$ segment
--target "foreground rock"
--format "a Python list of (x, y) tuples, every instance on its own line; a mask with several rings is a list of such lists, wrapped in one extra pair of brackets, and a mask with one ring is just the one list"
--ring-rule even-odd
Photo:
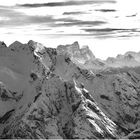
[[(110, 139), (127, 138), (139, 138), (139, 130), (140, 126), (139, 117), (140, 95), (139, 97), (140, 89), (140, 75), (133, 70), (129, 70), (121, 72), (113, 73), (109, 72), (99, 73), (88, 70), (84, 67), (85, 63), (81, 65), (80, 59), (88, 61), (93, 60), (97, 60), (87, 47), (82, 50), (80, 50), (77, 42), (67, 46), (60, 46), (56, 49), (48, 48), (34, 41), (29, 41), (26, 45), (16, 41), (8, 47), (2, 41), (0, 44), (0, 138), (11, 138), (15, 139), (19, 138), (38, 139), (91, 139), (102, 139), (106, 138)], [(77, 59), (75, 52), (79, 54)]]
[[(19, 118), (15, 117), (12, 123), (5, 127), (2, 134), (2, 138), (29, 138), (27, 139), (34, 138), (38, 139), (45, 138), (54, 139), (64, 138), (85, 139), (90, 138), (88, 139), (105, 138), (113, 138), (117, 137), (116, 130), (117, 126), (99, 109), (97, 105), (93, 99), (85, 89), (78, 88), (74, 82), (66, 82), (62, 81), (59, 77), (53, 75), (49, 80), (45, 79), (43, 83), (42, 91), (34, 101), (28, 110), (25, 115)], [(11, 127), (12, 125), (12, 129), (10, 129)]]

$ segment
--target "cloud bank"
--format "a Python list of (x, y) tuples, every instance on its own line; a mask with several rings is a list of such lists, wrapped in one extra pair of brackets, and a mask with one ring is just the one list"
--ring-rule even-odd
[(92, 4), (96, 4), (100, 3), (98, 4), (105, 3), (114, 3), (117, 1), (111, 0), (72, 0), (74, 1), (70, 1), (58, 2), (54, 2), (42, 3), (30, 4), (26, 3), (28, 4), (18, 4), (17, 6), (27, 7), (30, 8), (45, 7), (50, 7), (65, 6), (74, 6), (81, 5)]

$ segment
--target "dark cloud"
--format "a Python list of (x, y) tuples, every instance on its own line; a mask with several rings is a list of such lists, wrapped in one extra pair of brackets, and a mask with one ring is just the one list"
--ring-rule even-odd
[(107, 38), (120, 37), (124, 37), (137, 36), (138, 33), (140, 33), (140, 29), (136, 29), (136, 28), (131, 29), (119, 28), (121, 29), (117, 28), (109, 28), (97, 29), (93, 28), (95, 29), (88, 28), (90, 29), (81, 29), (88, 33), (92, 36), (92, 35), (96, 37), (97, 38), (101, 38), (99, 39), (103, 38)]
[(36, 4), (38, 3), (34, 4), (23, 4), (19, 5), (19, 3), (17, 6), (27, 7), (30, 8), (45, 7), (49, 7), (64, 6), (68, 6), (83, 5), (90, 4), (105, 3), (114, 3), (117, 1), (113, 0), (72, 0), (74, 1), (71, 0), (70, 1), (60, 2), (54, 2), (44, 3), (40, 3)]
[(105, 12), (116, 12), (116, 10), (114, 9), (97, 9), (94, 11)]
[(133, 17), (137, 16), (137, 13), (134, 14), (126, 16), (127, 17)]
[(84, 12), (64, 12), (63, 15), (76, 15), (83, 14), (87, 14)]
[(76, 20), (70, 19), (66, 19), (62, 21), (64, 21), (64, 23), (60, 23), (53, 25), (56, 26), (98, 26), (104, 24), (106, 24), (106, 22), (102, 21), (88, 21)]
[(81, 29), (87, 32), (116, 32), (114, 31), (121, 32), (136, 32), (139, 30), (135, 29), (131, 29), (119, 28), (121, 29), (117, 28), (105, 28), (101, 29)]
[(48, 31), (52, 29), (44, 28), (39, 28), (41, 29), (36, 29), (36, 31)]
[(38, 24), (41, 25), (43, 24), (45, 27), (45, 25), (50, 27), (54, 27), (69, 26), (84, 26), (86, 27), (90, 25), (93, 26), (101, 25), (107, 23), (103, 21), (84, 21), (67, 17), (68, 18), (55, 18), (52, 16), (47, 15), (45, 16), (35, 16), (37, 15), (33, 16), (24, 14), (20, 12), (16, 11), (12, 9), (6, 8), (0, 8), (0, 17), (2, 17), (5, 19), (1, 20), (0, 21), (0, 27), (14, 27), (28, 25)]
[(0, 6), (0, 17), (4, 18), (0, 20), (0, 27), (14, 27), (27, 25), (34, 24), (47, 24), (47, 23), (49, 24), (55, 21), (52, 16), (31, 16), (24, 14), (20, 12), (18, 12), (12, 9), (8, 8), (1, 8)]
[(20, 15), (13, 17), (12, 18), (8, 17), (10, 19), (6, 20), (1, 20), (0, 23), (0, 27), (13, 27), (22, 26), (36, 24), (45, 24), (49, 23), (48, 24), (53, 22), (53, 19), (52, 18), (48, 16), (44, 17), (40, 16), (26, 16), (18, 14)]

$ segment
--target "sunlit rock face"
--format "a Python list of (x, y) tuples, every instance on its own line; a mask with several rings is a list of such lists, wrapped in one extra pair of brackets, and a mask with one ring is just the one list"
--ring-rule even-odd
[(94, 71), (98, 70), (102, 70), (106, 68), (106, 64), (104, 63), (105, 62), (95, 57), (91, 50), (90, 50), (88, 46), (82, 46), (81, 49), (78, 43), (79, 42), (74, 42), (73, 44), (63, 45), (59, 45), (57, 48), (58, 55), (59, 54), (61, 54), (65, 55), (63, 54), (67, 55), (66, 54), (70, 57), (72, 61), (78, 65), (80, 67), (85, 68), (89, 70), (94, 69)]
[(69, 54), (69, 55), (73, 61), (76, 61), (80, 63), (84, 63), (89, 60), (94, 60), (95, 58), (95, 57), (92, 52), (89, 48), (88, 46), (83, 46), (81, 49), (80, 47), (78, 43), (79, 42), (75, 42), (72, 44), (64, 45), (60, 45), (57, 47), (57, 51), (62, 54)]
[[(135, 69), (123, 69), (122, 71), (108, 70), (96, 73), (91, 68), (90, 70), (85, 67), (86, 63), (79, 64), (76, 58), (76, 53), (79, 59), (89, 59), (88, 56), (94, 60), (98, 60), (90, 53), (88, 46), (81, 49), (79, 47), (78, 42), (65, 46), (61, 45), (56, 48), (58, 49), (51, 48), (47, 48), (41, 44), (30, 40), (27, 44), (23, 44), (17, 41), (7, 47), (4, 42), (0, 42), (0, 138), (10, 138), (17, 139), (19, 138), (26, 139), (100, 139), (139, 138), (139, 130), (140, 126), (139, 117), (139, 108), (140, 98), (139, 94), (140, 90), (140, 76)], [(134, 58), (126, 54), (126, 61)], [(97, 62), (101, 64), (101, 61)]]
[(64, 45), (60, 45), (57, 47), (57, 51), (60, 53), (66, 53), (66, 52), (72, 55), (75, 55), (78, 51), (79, 53), (80, 47), (78, 42), (74, 42), (73, 44)]

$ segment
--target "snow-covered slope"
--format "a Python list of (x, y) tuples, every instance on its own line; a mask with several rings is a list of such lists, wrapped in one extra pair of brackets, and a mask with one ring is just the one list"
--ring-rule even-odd
[(92, 71), (83, 66), (87, 63), (81, 63), (80, 59), (83, 61), (97, 60), (94, 55), (90, 52), (88, 47), (80, 49), (78, 43), (76, 42), (71, 45), (64, 46), (62, 45), (58, 46), (57, 49), (51, 48), (47, 48), (41, 44), (30, 40), (27, 44), (23, 44), (17, 41), (7, 47), (4, 42), (0, 42), (0, 138), (20, 138), (45, 139), (49, 138), (62, 139), (70, 138), (77, 139), (122, 138), (128, 138), (136, 133), (136, 132), (140, 127), (139, 117), (140, 95), (139, 97), (140, 87), (140, 75), (132, 69), (127, 71), (114, 73), (95, 73)]

